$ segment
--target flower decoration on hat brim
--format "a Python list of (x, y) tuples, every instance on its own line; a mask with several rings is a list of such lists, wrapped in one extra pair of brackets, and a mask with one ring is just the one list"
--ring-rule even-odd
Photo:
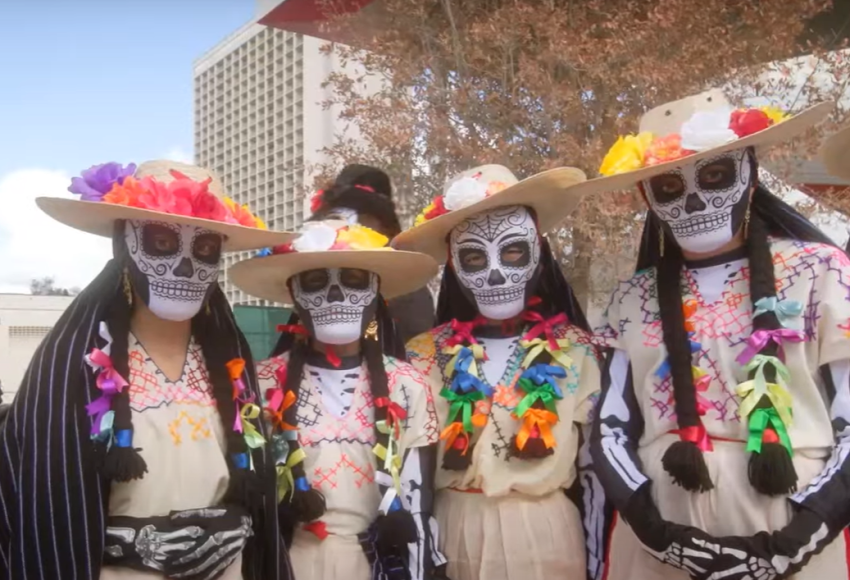
[(414, 222), (416, 226), (451, 212), (467, 208), (480, 202), (489, 197), (506, 189), (510, 185), (500, 181), (483, 181), (481, 172), (459, 179), (450, 185), (445, 194), (437, 196), (434, 200), (419, 213)]
[(169, 214), (202, 219), (252, 228), (266, 230), (267, 226), (261, 219), (253, 215), (246, 205), (239, 205), (230, 198), (220, 198), (209, 190), (212, 177), (198, 182), (175, 170), (171, 171), (172, 180), (165, 182), (150, 176), (135, 178), (136, 164), (130, 164), (125, 167), (118, 163), (111, 162), (93, 167), (83, 172), (82, 176), (73, 178), (69, 191), (80, 196), (81, 201), (95, 202), (130, 207)]
[(787, 119), (788, 115), (774, 106), (733, 110), (724, 108), (697, 112), (681, 126), (679, 133), (674, 133), (664, 136), (657, 136), (650, 132), (642, 132), (636, 135), (620, 136), (605, 156), (599, 170), (600, 174), (608, 177), (684, 158), (699, 152), (710, 150), (739, 140), (764, 130)]
[(273, 254), (285, 254), (310, 252), (368, 250), (384, 248), (389, 243), (389, 238), (369, 228), (356, 224), (347, 224), (337, 227), (325, 222), (307, 222), (300, 236), (288, 244), (278, 246), (273, 249)]

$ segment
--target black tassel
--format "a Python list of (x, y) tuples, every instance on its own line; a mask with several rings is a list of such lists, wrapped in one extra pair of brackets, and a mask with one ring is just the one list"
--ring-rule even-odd
[(691, 492), (705, 492), (714, 488), (702, 452), (695, 443), (688, 441), (677, 441), (668, 448), (662, 459), (662, 464), (665, 470), (672, 476), (674, 483)]
[[(300, 522), (311, 522), (317, 520), (323, 516), (326, 510), (326, 502), (323, 494), (312, 487), (306, 490), (295, 489), (292, 493), (291, 500), (292, 514), (295, 519)], [(289, 502), (290, 497), (283, 500)]]
[(395, 546), (406, 546), (407, 544), (416, 542), (418, 538), (418, 533), (416, 524), (414, 519), (408, 511), (399, 509), (378, 518), (376, 522), (377, 540), (378, 545), (384, 549), (390, 549)]
[(142, 479), (147, 471), (146, 463), (140, 454), (141, 449), (134, 448), (130, 446), (125, 447), (123, 446), (113, 445), (107, 453), (103, 462), (102, 473), (105, 477), (115, 482), (126, 483), (133, 480)]
[(539, 459), (547, 457), (554, 454), (554, 448), (547, 448), (545, 442), (539, 437), (531, 437), (527, 440), (523, 449), (519, 449), (516, 442), (516, 435), (511, 439), (511, 448), (515, 457), (525, 460)]
[(797, 485), (798, 477), (791, 456), (780, 443), (769, 443), (763, 442), (760, 453), (752, 453), (748, 465), (748, 472), (750, 483), (759, 493), (770, 496), (782, 496), (791, 494), (797, 491)]

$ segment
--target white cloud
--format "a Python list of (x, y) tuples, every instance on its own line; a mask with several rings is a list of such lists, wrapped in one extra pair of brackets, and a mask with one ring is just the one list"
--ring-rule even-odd
[(190, 164), (194, 163), (193, 156), (190, 152), (185, 151), (181, 146), (175, 146), (166, 154), (165, 159)]
[(99, 272), (112, 254), (110, 239), (77, 231), (50, 218), (36, 206), (35, 199), (40, 196), (73, 197), (67, 190), (71, 177), (64, 172), (42, 169), (24, 169), (0, 176), (0, 201), (2, 205), (0, 212), (0, 292), (28, 292), (31, 279), (49, 276), (54, 277), (58, 287), (85, 287)]

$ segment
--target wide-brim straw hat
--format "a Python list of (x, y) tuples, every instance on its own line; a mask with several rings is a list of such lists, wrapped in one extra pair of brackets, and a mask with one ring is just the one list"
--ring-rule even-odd
[[(545, 232), (555, 227), (575, 209), (581, 200), (581, 193), (573, 194), (572, 186), (586, 180), (586, 175), (578, 168), (566, 167), (549, 170), (520, 181), (508, 168), (498, 165), (484, 165), (466, 171), (450, 179), (444, 186), (444, 193), (440, 198), (448, 210), (450, 205), (456, 208), (422, 222), (396, 236), (393, 240), (393, 246), (400, 249), (413, 250), (426, 253), (442, 264), (447, 260), (448, 245), (447, 238), (452, 229), (468, 218), (482, 212), (500, 207), (515, 206), (525, 206), (534, 210), (540, 231)], [(457, 207), (451, 202), (457, 197)]]
[[(581, 195), (627, 189), (642, 181), (686, 165), (717, 156), (725, 152), (751, 147), (755, 148), (757, 154), (777, 145), (788, 141), (823, 121), (834, 107), (833, 103), (826, 102), (817, 104), (754, 133), (671, 160), (589, 180), (573, 188)], [(668, 103), (652, 109), (642, 116), (639, 126), (639, 133), (649, 132), (657, 139), (681, 134), (682, 126), (698, 113), (704, 113), (735, 110), (720, 89), (713, 89), (703, 93)]]
[[(387, 238), (362, 226), (337, 220), (320, 222), (308, 222), (305, 226), (304, 233), (293, 241), (289, 248), (276, 249), (274, 255), (249, 259), (236, 264), (229, 269), (229, 280), (249, 295), (278, 303), (292, 304), (293, 300), (288, 284), (292, 277), (309, 270), (339, 268), (361, 269), (377, 274), (380, 280), (380, 293), (386, 300), (410, 293), (424, 286), (437, 274), (439, 267), (435, 260), (423, 253), (397, 250), (386, 246)], [(357, 237), (366, 238), (367, 243), (354, 243), (345, 248), (345, 243), (339, 243), (339, 232), (354, 232)], [(336, 236), (321, 243), (305, 243), (305, 235), (320, 238), (334, 230)]]
[[(224, 235), (223, 251), (240, 251), (272, 247), (289, 242), (296, 234), (289, 232), (278, 232), (232, 223), (184, 215), (180, 215), (103, 201), (87, 201), (63, 198), (39, 197), (35, 203), (52, 218), (75, 229), (97, 235), (112, 238), (116, 220), (149, 220), (175, 224), (197, 226)], [(137, 179), (151, 177), (162, 183), (168, 183), (176, 179), (171, 171), (176, 171), (194, 181), (201, 182), (210, 179), (208, 190), (222, 201), (227, 196), (219, 178), (210, 171), (196, 166), (168, 160), (156, 160), (140, 164), (132, 176)]]
[(820, 156), (825, 167), (829, 174), (838, 178), (850, 181), (850, 126), (846, 126), (827, 138), (822, 145), (820, 151)]

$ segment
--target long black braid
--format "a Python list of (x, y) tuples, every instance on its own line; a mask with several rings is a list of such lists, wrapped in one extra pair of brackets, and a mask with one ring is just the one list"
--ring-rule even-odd
[[(650, 211), (647, 217), (637, 270), (655, 266), (657, 274), (656, 284), (664, 344), (667, 350), (677, 421), (680, 430), (701, 426), (692, 371), (692, 356), (683, 310), (682, 295), (684, 291), (682, 275), (684, 260), (678, 245), (664, 231), (658, 218)], [(761, 299), (776, 297), (775, 275), (769, 237), (773, 236), (811, 241), (835, 245), (830, 239), (796, 211), (773, 195), (757, 182), (758, 166), (754, 154), (751, 150), (749, 156), (752, 164), (753, 188), (749, 217), (745, 222), (745, 246), (749, 262), (750, 294), (753, 305)], [(796, 490), (797, 477), (790, 454), (773, 436), (763, 442), (761, 452), (752, 454), (749, 463), (749, 479), (755, 490), (767, 495), (783, 495)], [(702, 453), (694, 442), (679, 440), (669, 447), (662, 460), (663, 466), (678, 484), (691, 491), (707, 491), (713, 487)], [(779, 329), (781, 325), (775, 313), (768, 310), (752, 320), (753, 331)], [(769, 342), (758, 354), (776, 356), (778, 348), (774, 341)], [(776, 378), (772, 365), (765, 365), (765, 378), (770, 383)], [(763, 397), (756, 406), (764, 409), (772, 406), (769, 398)], [(664, 235), (663, 256), (659, 249), (661, 241), (658, 235)], [(749, 379), (753, 378), (756, 371), (751, 371)]]

